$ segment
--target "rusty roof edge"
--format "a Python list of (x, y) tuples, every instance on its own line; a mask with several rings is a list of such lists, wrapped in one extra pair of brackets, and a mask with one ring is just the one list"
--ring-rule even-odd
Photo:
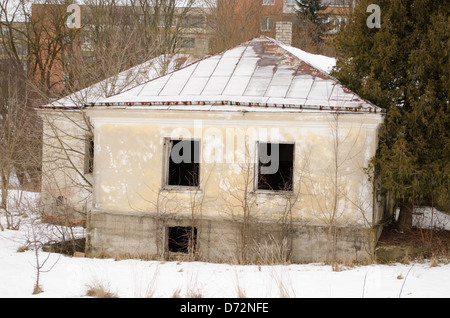
[[(131, 109), (141, 107), (149, 109), (153, 106), (165, 106), (169, 107), (174, 106), (210, 106), (214, 107), (229, 106), (253, 107), (287, 109), (308, 110), (331, 111), (333, 112), (362, 113), (383, 114), (387, 112), (383, 109), (378, 107), (374, 108), (370, 107), (354, 106), (331, 106), (319, 105), (315, 106), (311, 105), (286, 104), (282, 104), (259, 102), (244, 102), (225, 100), (218, 100), (214, 101), (171, 101), (139, 102), (111, 102), (89, 103), (85, 104), (83, 108), (88, 108)], [(181, 107), (177, 110), (183, 110)], [(190, 110), (188, 107), (184, 110)]]
[(37, 106), (33, 107), (33, 109), (38, 111), (51, 110), (71, 111), (75, 112), (80, 111), (85, 108), (85, 105), (81, 106), (83, 107), (75, 106), (72, 107), (68, 106), (50, 106), (40, 105), (42, 106)]

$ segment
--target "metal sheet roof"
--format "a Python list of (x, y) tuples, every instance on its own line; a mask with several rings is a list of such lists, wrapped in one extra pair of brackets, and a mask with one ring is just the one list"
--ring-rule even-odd
[(355, 111), (372, 112), (382, 112), (382, 109), (365, 100), (341, 85), (337, 80), (330, 76), (329, 72), (335, 63), (333, 58), (310, 54), (296, 48), (290, 47), (268, 37), (259, 37), (215, 56), (209, 57), (166, 75), (149, 81), (120, 94), (86, 105), (97, 107), (146, 107), (166, 105), (185, 105), (187, 110), (190, 105), (221, 106), (225, 105), (238, 106), (251, 106), (299, 109)]
[(54, 108), (61, 109), (81, 109), (85, 104), (94, 103), (98, 100), (106, 98), (137, 86), (142, 83), (161, 76), (190, 64), (195, 61), (189, 54), (173, 54), (171, 55), (162, 55), (138, 65), (109, 78), (92, 85), (79, 91), (45, 105), (38, 107), (41, 109), (50, 109)]

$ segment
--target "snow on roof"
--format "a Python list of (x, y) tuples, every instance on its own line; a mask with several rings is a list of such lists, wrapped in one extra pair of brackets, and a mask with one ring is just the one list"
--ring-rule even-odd
[(136, 86), (142, 83), (161, 76), (192, 63), (195, 61), (190, 55), (184, 54), (174, 54), (170, 55), (162, 55), (122, 72), (115, 76), (111, 77), (79, 91), (62, 98), (39, 108), (81, 108), (87, 103), (94, 103), (98, 100), (114, 95)]
[(301, 60), (309, 64), (315, 68), (324, 72), (328, 74), (332, 71), (336, 64), (336, 59), (331, 57), (309, 53), (297, 48), (283, 44), (284, 43), (279, 43), (280, 47), (291, 53)]
[(299, 49), (287, 46), (273, 39), (263, 36), (242, 44), (234, 48), (217, 55), (206, 58), (169, 74), (149, 81), (120, 94), (85, 105), (99, 107), (143, 107), (167, 105), (205, 105), (258, 106), (297, 109), (332, 110), (379, 112), (383, 110), (363, 99), (344, 87), (328, 73), (335, 64), (334, 59), (327, 57), (310, 54)]

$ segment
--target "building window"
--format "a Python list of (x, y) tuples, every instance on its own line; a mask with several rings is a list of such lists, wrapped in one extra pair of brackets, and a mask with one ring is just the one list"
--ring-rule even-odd
[(263, 0), (263, 6), (271, 6), (275, 5), (275, 0)]
[(167, 227), (167, 233), (168, 251), (176, 253), (187, 253), (196, 251), (197, 241), (197, 228), (193, 227), (187, 227), (178, 226), (174, 227)]
[(88, 174), (93, 173), (94, 167), (94, 139), (92, 135), (88, 135), (86, 139), (85, 152), (85, 174)]
[(183, 18), (182, 22), (182, 26), (188, 28), (202, 28), (204, 25), (205, 21), (205, 17), (203, 16), (187, 16)]
[(262, 17), (261, 24), (261, 31), (264, 32), (268, 32), (273, 30), (274, 20), (272, 17)]
[(260, 190), (285, 191), (293, 191), (293, 185), (294, 155), (294, 144), (259, 143), (258, 150), (258, 168), (257, 189)]
[(169, 140), (167, 150), (168, 156), (168, 161), (166, 179), (167, 180), (166, 184), (170, 186), (177, 186), (198, 187), (199, 185), (200, 152), (200, 142), (191, 140)]
[(58, 207), (60, 207), (64, 206), (65, 202), (65, 197), (63, 196), (58, 196), (56, 199), (56, 206)]
[(284, 0), (283, 11), (284, 14), (295, 14), (296, 12), (297, 5), (295, 0)]
[(336, 33), (340, 30), (341, 26), (348, 22), (346, 17), (336, 16), (331, 16), (333, 17), (329, 17), (327, 21), (329, 31), (327, 32), (332, 33)]
[(195, 46), (195, 38), (182, 38), (181, 45), (181, 47), (186, 48), (194, 48)]
[(9, 32), (10, 30), (6, 28), (2, 28), (0, 31), (1, 31), (0, 35), (4, 37), (9, 37), (10, 32)]

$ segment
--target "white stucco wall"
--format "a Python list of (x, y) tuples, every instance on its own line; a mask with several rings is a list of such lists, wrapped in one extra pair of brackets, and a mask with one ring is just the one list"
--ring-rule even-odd
[[(40, 110), (39, 113), (43, 121), (43, 148), (42, 171), (42, 208), (44, 213), (48, 216), (62, 220), (68, 218), (74, 220), (82, 220), (86, 218), (86, 213), (90, 210), (92, 196), (90, 183), (93, 181), (93, 176), (85, 171), (86, 159), (86, 143), (88, 132), (87, 126), (84, 119), (79, 111)], [(61, 206), (61, 200), (65, 203)]]
[[(244, 196), (251, 201), (252, 212), (255, 216), (276, 220), (285, 209), (288, 201), (295, 202), (292, 210), (294, 218), (309, 224), (325, 225), (334, 220), (337, 225), (355, 225), (368, 227), (375, 223), (372, 186), (364, 170), (375, 153), (377, 145), (377, 130), (382, 121), (382, 115), (361, 113), (340, 114), (337, 118), (333, 113), (319, 112), (274, 111), (252, 112), (220, 111), (204, 111), (198, 110), (87, 109), (95, 128), (94, 207), (100, 211), (140, 212), (186, 214), (192, 213), (193, 198), (197, 203), (197, 213), (203, 216), (238, 216), (243, 210), (238, 206)], [(294, 190), (290, 193), (259, 191), (251, 181), (247, 197), (244, 191), (246, 174), (253, 178), (256, 145), (258, 141), (271, 141), (295, 144), (294, 179)], [(195, 139), (201, 141), (200, 188), (191, 189), (167, 187), (164, 180), (165, 160), (164, 141), (170, 139)]]

